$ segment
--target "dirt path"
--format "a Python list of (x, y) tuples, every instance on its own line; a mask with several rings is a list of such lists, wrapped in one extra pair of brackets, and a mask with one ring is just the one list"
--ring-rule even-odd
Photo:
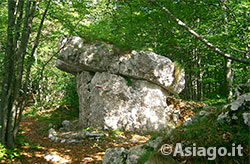
[[(21, 159), (15, 161), (14, 163), (19, 164), (34, 164), (57, 163), (62, 163), (85, 164), (102, 164), (102, 158), (107, 148), (118, 147), (123, 146), (121, 147), (129, 148), (138, 144), (131, 142), (127, 142), (119, 143), (119, 139), (109, 138), (111, 137), (105, 137), (104, 139), (96, 140), (92, 140), (88, 139), (82, 144), (78, 144), (74, 145), (66, 143), (59, 143), (51, 142), (46, 135), (47, 134), (42, 134), (41, 127), (42, 126), (39, 122), (34, 120), (33, 118), (24, 117), (21, 123), (21, 127), (24, 131), (22, 133), (26, 139), (28, 139), (34, 146), (39, 144), (38, 148), (34, 148), (29, 145), (21, 147), (22, 151), (21, 155)], [(60, 161), (54, 162), (45, 161), (44, 156), (47, 154), (56, 154), (62, 158)], [(131, 135), (126, 137), (130, 139), (134, 137)]]

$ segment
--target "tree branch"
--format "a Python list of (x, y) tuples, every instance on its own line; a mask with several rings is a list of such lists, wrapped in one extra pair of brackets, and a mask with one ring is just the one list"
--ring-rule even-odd
[(185, 28), (189, 33), (198, 39), (206, 45), (217, 53), (222, 56), (238, 62), (246, 64), (250, 64), (250, 61), (249, 61), (245, 59), (233, 56), (229, 54), (225, 53), (219, 49), (219, 48), (215, 46), (210, 42), (206, 39), (196, 32), (175, 16), (166, 8), (159, 3), (154, 0), (150, 0), (151, 2), (159, 7), (164, 11), (176, 22), (181, 26)]

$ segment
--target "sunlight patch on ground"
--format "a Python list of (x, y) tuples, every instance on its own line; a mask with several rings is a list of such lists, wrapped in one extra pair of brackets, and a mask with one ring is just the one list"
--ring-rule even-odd
[(47, 161), (63, 163), (67, 163), (72, 161), (68, 155), (66, 155), (56, 152), (51, 152), (53, 153), (48, 153), (44, 155), (44, 159), (48, 160)]
[[(109, 148), (119, 147), (123, 147), (129, 150), (133, 146), (137, 145), (148, 140), (150, 137), (149, 135), (144, 137), (140, 135), (137, 135), (133, 133), (124, 132), (119, 130), (115, 131), (105, 131), (104, 133), (110, 134), (105, 137), (97, 140), (93, 140), (89, 139), (84, 140), (83, 144), (78, 144), (74, 145), (70, 144), (55, 143), (50, 141), (47, 136), (42, 135), (38, 128), (42, 125), (35, 119), (25, 117), (22, 122), (21, 128), (25, 130), (21, 132), (27, 140), (31, 142), (26, 144), (28, 145), (24, 145), (20, 148), (24, 151), (21, 152), (22, 163), (50, 163), (54, 164), (71, 163), (87, 164), (91, 163), (100, 164), (102, 163), (102, 159), (105, 154), (105, 150)], [(20, 164), (19, 163), (15, 161), (16, 164)]]

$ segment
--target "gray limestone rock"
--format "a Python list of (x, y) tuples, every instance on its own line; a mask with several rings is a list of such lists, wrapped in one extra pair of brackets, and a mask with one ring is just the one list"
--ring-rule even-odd
[(145, 153), (146, 153), (146, 151), (143, 147), (145, 146), (143, 145), (139, 145), (135, 146), (131, 148), (130, 149), (128, 153), (127, 160), (126, 159), (126, 164), (137, 164), (141, 156)]
[(126, 76), (135, 79), (143, 79), (149, 81), (158, 85), (166, 89), (170, 92), (175, 93), (180, 93), (184, 88), (185, 81), (184, 77), (185, 75), (183, 70), (176, 65), (169, 59), (163, 56), (158, 55), (153, 52), (137, 51), (132, 51), (131, 53), (122, 55), (116, 52), (114, 47), (112, 45), (99, 42), (92, 44), (83, 44), (82, 39), (79, 37), (72, 36), (74, 37), (62, 38), (59, 43), (60, 55), (56, 62), (56, 66), (60, 69), (67, 72), (75, 74), (82, 71), (105, 72), (109, 72), (114, 74)]
[(223, 112), (218, 116), (217, 121), (220, 123), (226, 123), (224, 122), (231, 123), (232, 121), (233, 120), (238, 120), (238, 117), (235, 115), (238, 113), (245, 112), (242, 114), (244, 121), (244, 123), (249, 126), (249, 113), (248, 113), (250, 109), (250, 93), (247, 93), (240, 95), (237, 99), (230, 103), (224, 106), (223, 109), (227, 111), (225, 112)]
[(245, 108), (242, 110), (246, 109), (250, 109), (250, 93), (245, 93), (247, 94), (240, 95), (236, 100), (231, 103), (226, 105), (222, 108), (227, 109), (228, 109), (232, 111), (236, 111), (241, 108)]
[[(184, 88), (185, 81), (184, 77), (185, 73), (179, 66), (166, 57), (158, 55), (153, 52), (139, 51), (134, 51), (126, 54), (118, 53), (117, 49), (113, 45), (100, 42), (89, 44), (84, 44), (81, 38), (73, 36), (68, 38), (61, 39), (58, 46), (60, 50), (59, 57), (56, 62), (56, 66), (62, 70), (76, 75), (77, 85), (77, 90), (79, 98), (79, 126), (83, 128), (92, 127), (100, 129), (118, 129), (137, 132), (141, 133), (148, 132), (158, 131), (168, 126), (168, 121), (166, 117), (166, 111), (167, 107), (166, 100), (166, 96), (170, 93), (180, 93)], [(176, 122), (179, 117), (175, 117)]]
[(64, 127), (68, 127), (71, 126), (71, 122), (67, 120), (64, 120), (62, 123), (63, 128)]
[(235, 94), (234, 94), (236, 97), (237, 98), (242, 95), (246, 93), (249, 93), (250, 91), (250, 78), (249, 81), (247, 84), (239, 84), (235, 89)]
[(101, 73), (97, 72), (92, 79), (88, 82), (88, 77), (83, 83), (82, 81), (88, 72), (83, 72), (77, 75), (78, 83), (79, 84), (78, 91), (80, 107), (79, 111), (80, 115), (79, 123), (84, 127), (93, 127), (103, 129), (121, 129), (131, 131), (136, 131), (142, 133), (148, 131), (156, 131), (166, 127), (168, 122), (165, 114), (165, 110), (167, 106), (166, 99), (168, 92), (159, 86), (144, 80), (139, 80), (127, 79), (123, 77), (105, 72)]
[(225, 112), (223, 112), (218, 116), (217, 121), (222, 124), (226, 122), (229, 123), (231, 122), (231, 119), (229, 115), (229, 111)]
[(250, 113), (243, 113), (242, 116), (243, 114), (244, 123), (249, 126), (250, 126)]
[(103, 158), (102, 164), (125, 164), (127, 158), (128, 150), (126, 150), (126, 149), (122, 147), (117, 147), (119, 148), (110, 148), (105, 151), (105, 154)]
[(56, 129), (50, 128), (48, 132), (49, 134), (48, 135), (48, 139), (49, 137), (50, 141), (56, 142), (60, 142), (60, 139), (59, 139), (55, 130)]

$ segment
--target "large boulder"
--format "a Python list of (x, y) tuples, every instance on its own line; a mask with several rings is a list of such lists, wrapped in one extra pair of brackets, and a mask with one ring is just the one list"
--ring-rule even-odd
[(135, 51), (126, 54), (122, 53), (118, 53), (117, 49), (112, 45), (98, 42), (91, 44), (84, 44), (81, 38), (77, 37), (63, 38), (59, 43), (59, 57), (56, 62), (56, 66), (62, 70), (76, 75), (77, 83), (77, 90), (79, 98), (79, 123), (81, 127), (94, 127), (102, 129), (120, 129), (139, 132), (157, 131), (167, 127), (169, 120), (167, 116), (167, 104), (166, 99), (169, 93), (179, 93), (183, 90), (185, 81), (184, 78), (184, 71), (175, 64), (169, 59), (151, 52)]
[(80, 108), (80, 122), (83, 127), (95, 127), (101, 129), (121, 129), (129, 131), (136, 131), (140, 133), (160, 130), (167, 127), (168, 121), (166, 115), (167, 104), (166, 100), (168, 92), (159, 86), (144, 80), (139, 80), (127, 79), (121, 76), (120, 76), (106, 72), (101, 73), (97, 72), (89, 82), (89, 78), (92, 75), (86, 71), (81, 73), (77, 74), (77, 79)]
[(99, 42), (92, 44), (83, 44), (81, 37), (71, 37), (67, 38), (64, 38), (59, 42), (60, 56), (55, 65), (60, 69), (75, 74), (84, 70), (96, 72), (109, 72), (114, 74), (126, 76), (135, 79), (143, 79), (149, 81), (158, 85), (166, 89), (170, 92), (175, 93), (180, 93), (184, 88), (185, 81), (184, 78), (184, 72), (176, 65), (169, 59), (163, 56), (158, 55), (153, 52), (137, 51), (133, 51), (130, 53), (125, 54), (117, 52), (113, 45), (103, 43)]

